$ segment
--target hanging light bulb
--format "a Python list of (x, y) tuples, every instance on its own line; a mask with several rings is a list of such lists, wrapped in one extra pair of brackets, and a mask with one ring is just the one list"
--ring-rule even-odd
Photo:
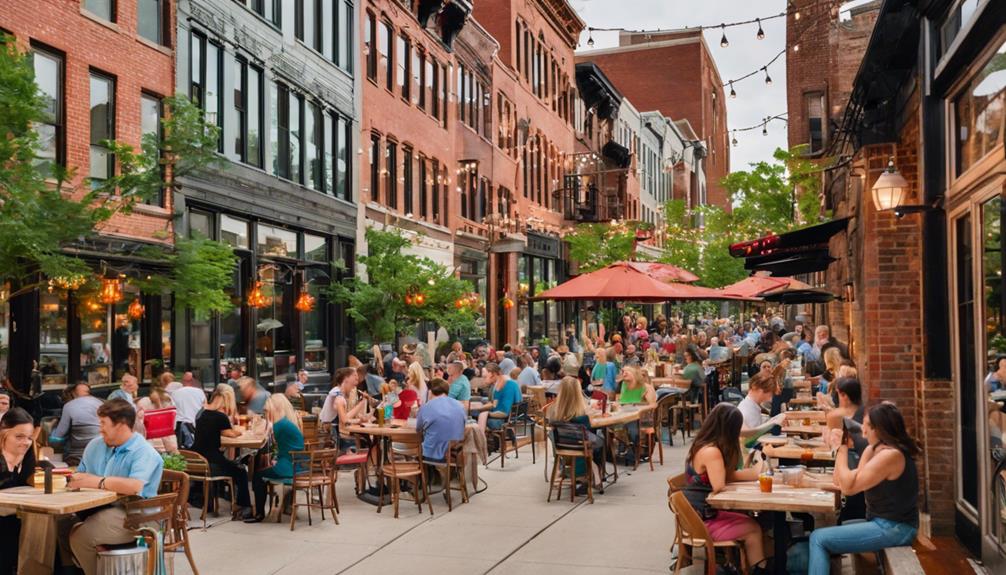
[(730, 88), (730, 92), (729, 95), (731, 99), (736, 99), (737, 95), (733, 85), (733, 81), (730, 81), (729, 84)]
[(271, 304), (271, 299), (263, 293), (261, 281), (256, 281), (253, 287), (248, 294), (247, 301), (249, 307), (256, 308), (264, 308)]
[(595, 42), (592, 36), (592, 28), (588, 28), (588, 38), (587, 45), (592, 48), (595, 44)]
[(763, 136), (767, 136), (768, 135), (767, 126), (767, 121), (763, 123), (763, 128), (762, 132)]
[(306, 284), (302, 285), (300, 293), (298, 298), (294, 305), (295, 309), (302, 312), (310, 312), (314, 310), (316, 298), (309, 293)]
[(136, 297), (130, 304), (127, 309), (127, 314), (130, 319), (137, 320), (142, 319), (143, 315), (144, 317), (145, 308), (142, 304), (139, 297)]
[(735, 147), (739, 146), (738, 145), (738, 141), (736, 137), (736, 130), (733, 131), (732, 145)]
[(798, 52), (800, 48), (799, 44), (794, 44), (793, 49), (794, 52)]
[(761, 25), (760, 18), (756, 20), (758, 24), (758, 30), (756, 34), (757, 41), (758, 40), (763, 40), (765, 36), (765, 34)]
[(720, 43), (721, 48), (725, 48), (729, 46), (729, 42), (725, 34), (725, 24), (721, 23), (721, 27), (722, 35)]
[(772, 85), (772, 80), (767, 70), (767, 67), (763, 67), (763, 71), (765, 72), (765, 80), (764, 80), (766, 85)]
[(123, 298), (122, 287), (119, 277), (113, 274), (107, 274), (101, 281), (101, 289), (98, 296), (98, 300), (103, 304), (109, 305), (121, 302)]

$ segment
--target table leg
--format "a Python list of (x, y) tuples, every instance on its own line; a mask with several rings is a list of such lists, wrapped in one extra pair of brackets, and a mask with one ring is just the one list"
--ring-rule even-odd
[(56, 516), (43, 514), (25, 512), (20, 515), (21, 519), (21, 525), (18, 562), (18, 573), (24, 575), (48, 575), (54, 572), (54, 564), (57, 536)]
[(773, 513), (774, 556), (774, 573), (777, 575), (787, 575), (787, 552), (789, 540), (789, 527), (786, 521), (786, 512), (778, 512)]

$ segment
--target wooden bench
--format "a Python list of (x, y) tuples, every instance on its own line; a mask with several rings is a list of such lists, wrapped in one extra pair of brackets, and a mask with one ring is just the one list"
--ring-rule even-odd
[(883, 571), (885, 575), (915, 575), (925, 573), (913, 547), (909, 546), (895, 547), (887, 548), (879, 552), (883, 567)]

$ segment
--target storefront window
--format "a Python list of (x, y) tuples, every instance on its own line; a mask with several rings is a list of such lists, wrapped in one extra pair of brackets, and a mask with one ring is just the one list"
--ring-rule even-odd
[(955, 102), (956, 127), (957, 131), (956, 173), (958, 177), (1003, 141), (1004, 106), (1006, 99), (1006, 42), (1004, 42), (993, 57), (971, 82)]
[(8, 329), (10, 323), (9, 300), (9, 290), (8, 286), (4, 284), (0, 284), (0, 377), (6, 377), (8, 372), (8, 363), (10, 339)]
[(325, 263), (328, 262), (328, 255), (327, 242), (325, 238), (308, 234), (304, 234), (304, 259), (309, 261)]
[(296, 358), (292, 340), (293, 285), (290, 276), (292, 270), (273, 264), (259, 265), (259, 278), (262, 282), (265, 294), (271, 298), (271, 303), (265, 307), (258, 309), (255, 336), (256, 359), (259, 382), (265, 385), (271, 385), (286, 380), (286, 376), (294, 372), (296, 365)]
[(529, 292), (528, 264), (527, 257), (518, 254), (517, 261), (517, 270), (518, 292), (515, 299), (516, 300), (518, 336), (524, 336), (526, 344), (530, 344), (529, 323), (527, 299)]
[[(66, 291), (55, 290), (51, 293), (42, 292), (40, 298), (39, 323), (39, 369), (42, 375), (43, 389), (61, 387), (67, 384), (68, 360), (67, 297)], [(9, 324), (8, 306), (6, 298), (0, 308), (3, 320), (0, 330), (0, 353), (5, 364), (8, 348), (8, 341), (6, 328)], [(4, 365), (3, 373), (7, 372)]]
[(978, 455), (978, 429), (976, 407), (978, 398), (976, 393), (980, 380), (975, 372), (977, 347), (975, 340), (975, 287), (973, 283), (973, 246), (971, 216), (966, 214), (955, 221), (955, 264), (957, 326), (959, 391), (960, 429), (961, 442), (960, 459), (961, 477), (959, 494), (972, 509), (978, 509), (979, 462)]
[(80, 362), (83, 379), (93, 386), (112, 382), (112, 353), (108, 321), (108, 308), (91, 297), (80, 303), (78, 308), (81, 322), (81, 355)]
[(329, 277), (325, 270), (320, 268), (306, 268), (305, 273), (308, 293), (314, 297), (316, 302), (313, 310), (308, 312), (302, 312), (302, 320), (304, 339), (304, 369), (310, 372), (327, 372), (329, 367), (328, 359), (329, 355), (328, 348), (327, 308), (323, 298), (322, 291), (329, 281)]
[(173, 353), (172, 338), (173, 321), (172, 320), (174, 311), (173, 306), (173, 296), (170, 294), (162, 294), (161, 299), (161, 357), (163, 364), (163, 369), (170, 371), (175, 364)]
[[(1002, 233), (1004, 215), (1002, 197), (998, 196), (982, 204), (983, 241), (982, 260), (982, 274), (984, 285), (984, 312), (989, 373), (985, 379), (984, 403), (987, 407), (988, 420), (990, 469), (995, 470), (999, 464), (1004, 443), (1004, 432), (1006, 428), (1006, 411), (997, 400), (1006, 402), (1006, 380), (997, 372), (999, 360), (1006, 352), (1006, 325), (1004, 321), (1004, 291), (1003, 274), (1005, 254)], [(989, 515), (992, 519), (992, 534), (1000, 545), (1006, 546), (1006, 472), (1000, 471), (993, 476), (994, 497), (989, 498)]]
[[(546, 319), (545, 315), (546, 303), (542, 301), (532, 301), (531, 320), (531, 340), (535, 342), (539, 341), (546, 336)], [(535, 296), (541, 292), (545, 283), (543, 280), (544, 266), (544, 262), (541, 258), (531, 257), (532, 269), (532, 289)]]
[[(554, 348), (565, 341), (561, 336), (562, 332), (562, 327), (560, 322), (559, 307), (556, 301), (552, 300), (547, 302), (548, 310), (548, 326), (547, 324), (548, 336)], [(555, 280), (556, 276), (556, 260), (552, 259), (546, 260), (547, 272), (544, 283), (544, 289), (537, 289), (539, 293), (557, 285)]]
[(257, 226), (257, 252), (259, 255), (297, 258), (297, 236), (296, 232), (265, 224), (259, 223)]
[(250, 283), (240, 271), (248, 268), (247, 253), (241, 263), (235, 268), (234, 281), (227, 291), (233, 305), (230, 311), (220, 316), (219, 340), (217, 355), (220, 362), (220, 371), (219, 378), (203, 378), (202, 382), (215, 381), (227, 381), (229, 371), (236, 369), (243, 374), (248, 373), (246, 363), (244, 330), (243, 329), (243, 305), (242, 296), (246, 287), (245, 283)]
[(123, 285), (123, 299), (112, 306), (112, 345), (113, 373), (114, 381), (119, 381), (122, 375), (129, 373), (138, 377), (143, 373), (140, 368), (141, 360), (141, 336), (140, 325), (141, 317), (134, 317), (129, 314), (129, 305), (140, 296), (140, 289), (127, 283)]
[(249, 248), (248, 222), (243, 220), (226, 215), (221, 215), (220, 222), (221, 231), (220, 238), (221, 241), (233, 247), (247, 249)]

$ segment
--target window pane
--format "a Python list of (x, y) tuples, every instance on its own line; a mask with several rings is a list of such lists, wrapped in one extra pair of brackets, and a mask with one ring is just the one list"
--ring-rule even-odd
[(336, 195), (333, 184), (334, 172), (333, 174), (334, 134), (334, 130), (335, 118), (329, 114), (325, 114), (323, 119), (324, 123), (324, 138), (323, 142), (324, 156), (324, 163), (323, 167), (324, 173), (324, 186), (325, 192), (331, 195)]
[(286, 113), (286, 106), (280, 99), (285, 96), (285, 92), (276, 82), (270, 82), (270, 150), (272, 161), (272, 170), (274, 175), (287, 178), (287, 156), (285, 152), (286, 140), (286, 132), (282, 129), (286, 126), (281, 119)]
[(397, 186), (398, 182), (397, 169), (397, 145), (393, 142), (388, 142), (386, 150), (386, 206), (393, 208), (397, 208)]
[(370, 200), (380, 202), (379, 192), (380, 156), (380, 136), (376, 134), (371, 134), (371, 144), (369, 160), (370, 162)]
[(257, 226), (257, 252), (260, 255), (297, 258), (297, 234), (292, 231), (270, 225), (259, 223)]
[(413, 194), (414, 185), (413, 178), (413, 153), (411, 149), (407, 148), (403, 150), (402, 176), (403, 174), (404, 210), (408, 218), (411, 217), (414, 211), (413, 205), (414, 201)]
[[(211, 42), (206, 44), (206, 61), (204, 95), (206, 118), (209, 122), (219, 127), (223, 125), (221, 92), (222, 88), (220, 61), (221, 52), (219, 46)], [(224, 135), (221, 133), (221, 143)]]
[(300, 109), (302, 102), (302, 97), (293, 94), (289, 94), (289, 110), (288, 115), (289, 121), (288, 125), (289, 131), (289, 155), (290, 161), (289, 178), (296, 182), (301, 182), (301, 146)]
[(413, 97), (413, 101), (417, 102), (420, 109), (425, 109), (426, 103), (423, 92), (424, 88), (424, 81), (423, 74), (425, 55), (417, 49), (414, 55), (412, 63), (412, 74), (411, 82), (415, 91), (415, 95)]
[(391, 56), (392, 50), (391, 46), (392, 38), (390, 27), (387, 23), (381, 22), (379, 26), (379, 31), (378, 46), (381, 58), (380, 59), (385, 67), (386, 73), (386, 86), (390, 91), (393, 86), (393, 72)]
[(427, 171), (427, 160), (420, 156), (418, 160), (419, 174), (419, 214), (420, 218), (425, 219), (428, 214), (427, 201), (429, 185), (430, 185), (428, 172)]
[(374, 45), (374, 36), (376, 32), (376, 19), (373, 13), (367, 12), (367, 24), (364, 30), (365, 35), (364, 42), (367, 58), (367, 77), (376, 81), (377, 67), (377, 52)]
[(396, 42), (396, 51), (397, 65), (396, 82), (402, 97), (408, 99), (410, 92), (407, 82), (408, 78), (408, 70), (410, 59), (410, 46), (408, 41), (405, 37), (399, 36)]
[(316, 17), (315, 9), (316, 7), (316, 0), (302, 0), (303, 28), (303, 34), (302, 39), (305, 44), (311, 47), (315, 47), (315, 37)]
[(316, 190), (322, 190), (321, 177), (321, 170), (318, 146), (317, 144), (320, 116), (320, 111), (317, 105), (313, 103), (309, 103), (305, 107), (304, 143), (305, 155), (305, 165), (307, 172), (305, 184), (309, 187)]
[(114, 136), (114, 129), (113, 125), (114, 117), (114, 84), (111, 79), (94, 75), (90, 76), (90, 177), (95, 180), (103, 180), (108, 178), (111, 173), (112, 158), (107, 148), (101, 143), (105, 140), (111, 140)]
[(353, 69), (354, 48), (353, 39), (354, 10), (351, 2), (346, 2), (344, 9), (344, 15), (339, 21), (339, 35), (338, 37), (341, 41), (341, 46), (339, 50), (339, 65), (351, 73)]
[(163, 28), (161, 21), (162, 10), (161, 5), (161, 0), (138, 0), (137, 7), (138, 12), (137, 21), (138, 33), (143, 37), (158, 44), (162, 43), (161, 37)]
[(328, 262), (327, 245), (326, 238), (309, 234), (304, 234), (304, 251), (305, 249), (304, 259), (309, 261), (324, 262)]
[[(42, 374), (43, 386), (59, 386), (66, 385), (68, 361), (67, 294), (66, 290), (57, 290), (52, 293), (48, 293), (44, 290), (39, 290), (40, 296), (39, 323), (39, 369)], [(7, 352), (7, 341), (4, 337), (3, 348)], [(89, 348), (85, 345), (82, 350), (86, 352)], [(4, 312), (4, 320), (8, 317)], [(84, 326), (84, 331), (90, 331)], [(9, 324), (4, 322), (5, 327)]]
[(334, 23), (333, 5), (336, 0), (322, 0), (322, 12), (320, 16), (320, 26), (322, 33), (320, 40), (321, 50), (326, 59), (332, 60), (334, 56), (333, 50), (335, 42), (333, 39)]
[(38, 86), (40, 95), (43, 100), (43, 114), (42, 123), (35, 123), (35, 129), (39, 139), (39, 148), (37, 152), (37, 161), (40, 171), (45, 175), (49, 175), (52, 166), (59, 162), (63, 112), (62, 107), (62, 59), (58, 56), (39, 51), (33, 53), (33, 61), (35, 80)]
[(261, 72), (254, 67), (249, 66), (247, 80), (247, 111), (246, 161), (250, 164), (261, 167)]
[(190, 238), (201, 238), (214, 239), (212, 224), (212, 219), (210, 215), (203, 212), (189, 211), (189, 234)]
[(1004, 105), (1006, 105), (1006, 70), (1003, 69), (1006, 64), (1006, 42), (1004, 42), (990, 61), (976, 76), (955, 103), (956, 123), (958, 132), (957, 151), (957, 175), (961, 174), (990, 152), (1003, 138)]
[(336, 195), (348, 201), (352, 199), (349, 187), (348, 178), (348, 170), (350, 159), (350, 152), (348, 142), (352, 125), (343, 118), (339, 116), (336, 134), (337, 139), (336, 160)]
[(313, 310), (309, 312), (303, 312), (301, 317), (303, 329), (304, 345), (304, 369), (310, 372), (323, 372), (328, 370), (328, 332), (327, 323), (329, 316), (322, 291), (329, 282), (328, 274), (321, 269), (315, 267), (305, 270), (308, 292), (317, 299)]
[(220, 220), (221, 235), (220, 240), (225, 243), (238, 248), (249, 248), (248, 225), (246, 221), (221, 213)]
[[(161, 115), (161, 103), (160, 99), (145, 94), (141, 96), (141, 132), (144, 140), (149, 139), (148, 135), (152, 135), (156, 144), (159, 145), (161, 137), (161, 127), (160, 123)], [(153, 205), (162, 205), (163, 199), (159, 192), (156, 196), (145, 199), (144, 202)]]
[(247, 124), (246, 105), (244, 101), (244, 91), (247, 80), (247, 66), (245, 62), (239, 59), (234, 59), (234, 84), (232, 104), (237, 125), (234, 134), (234, 152), (239, 158), (244, 159), (245, 155), (245, 135), (247, 128)]
[(84, 0), (84, 6), (86, 10), (97, 16), (109, 21), (115, 21), (113, 10), (114, 0)]
[(439, 90), (439, 85), (440, 81), (439, 74), (439, 67), (435, 60), (431, 60), (427, 62), (427, 74), (431, 88), (431, 103), (432, 115), (436, 118), (440, 119)]

